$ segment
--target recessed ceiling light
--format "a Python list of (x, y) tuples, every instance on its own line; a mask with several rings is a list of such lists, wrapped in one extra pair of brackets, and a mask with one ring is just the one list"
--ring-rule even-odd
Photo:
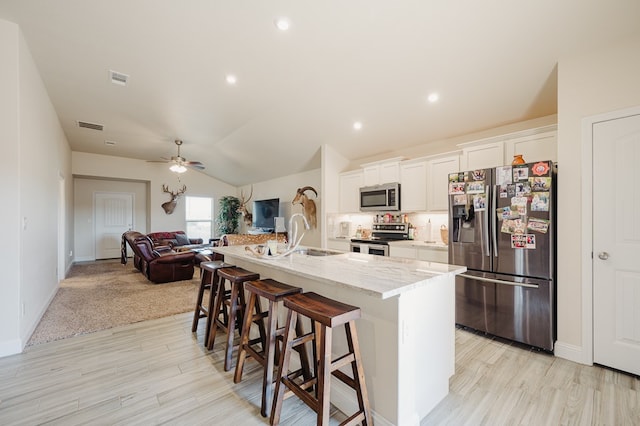
[(435, 92), (428, 95), (427, 99), (430, 103), (434, 103), (438, 101), (439, 100), (439, 96), (437, 92), (436, 94)]
[(363, 125), (362, 124), (360, 121), (357, 121), (353, 123), (353, 129), (356, 130), (361, 130)]
[(290, 21), (286, 18), (282, 17), (275, 20), (275, 25), (279, 30), (283, 31), (287, 31), (290, 27)]
[(237, 82), (237, 80), (236, 76), (232, 74), (228, 74), (226, 77), (226, 82), (230, 85), (235, 85)]

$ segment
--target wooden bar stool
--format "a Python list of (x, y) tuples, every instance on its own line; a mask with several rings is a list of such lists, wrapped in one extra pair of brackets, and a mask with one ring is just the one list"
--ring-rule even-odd
[[(276, 339), (283, 335), (284, 328), (278, 328), (278, 303), (288, 296), (302, 292), (301, 288), (292, 286), (270, 279), (246, 282), (244, 286), (249, 295), (249, 300), (246, 306), (234, 378), (234, 383), (239, 383), (242, 378), (244, 363), (247, 356), (251, 357), (263, 366), (263, 376), (261, 413), (264, 417), (268, 416), (271, 408), (273, 389), (273, 378), (275, 354), (278, 350)], [(251, 325), (255, 323), (260, 327), (264, 327), (265, 318), (267, 325), (266, 334), (267, 342), (260, 339), (250, 340)], [(300, 353), (303, 358), (302, 364), (305, 369), (305, 376), (310, 378), (309, 361), (305, 352)], [(261, 312), (260, 297), (268, 300), (268, 308), (266, 312)], [(257, 342), (261, 342), (261, 351), (257, 350), (255, 346)]]
[[(364, 425), (372, 425), (370, 409), (355, 324), (355, 320), (361, 317), (360, 308), (348, 305), (311, 292), (292, 295), (284, 299), (284, 306), (289, 309), (284, 334), (284, 349), (280, 358), (279, 369), (270, 421), (272, 426), (279, 423), (283, 400), (293, 393), (317, 413), (317, 425), (328, 425), (330, 414), (330, 392), (331, 374), (355, 390), (358, 402), (359, 410), (340, 425), (352, 425), (360, 422)], [(311, 340), (315, 343), (314, 352), (316, 364), (315, 377), (298, 383), (288, 374), (291, 352), (294, 347), (301, 345)], [(333, 328), (344, 324), (349, 352), (332, 361), (331, 357), (332, 335)], [(293, 333), (299, 315), (311, 319), (311, 332), (294, 338)], [(353, 378), (337, 369), (350, 364)], [(308, 392), (315, 382), (315, 392)], [(285, 387), (289, 389), (285, 394)]]
[[(233, 344), (235, 329), (242, 324), (243, 311), (245, 307), (244, 290), (244, 283), (248, 281), (260, 280), (259, 274), (248, 271), (242, 268), (234, 267), (236, 268), (221, 268), (216, 271), (219, 278), (218, 286), (215, 299), (215, 304), (213, 312), (220, 312), (224, 304), (228, 309), (228, 317), (225, 321), (216, 316), (213, 319), (207, 347), (209, 350), (213, 350), (217, 330), (221, 329), (226, 332), (225, 360), (224, 367), (224, 371), (229, 371), (232, 367), (232, 362)], [(230, 291), (226, 292), (226, 282), (230, 282)], [(264, 337), (264, 328), (261, 329)]]
[[(216, 271), (221, 268), (233, 267), (235, 266), (218, 260), (216, 261), (200, 262), (201, 276), (201, 281), (198, 293), (194, 314), (192, 326), (192, 332), (196, 332), (199, 324), (199, 320), (203, 318), (207, 318), (205, 331), (204, 344), (206, 346), (208, 342), (211, 326), (213, 316), (208, 313), (213, 312), (217, 284), (216, 282), (218, 279)], [(205, 290), (209, 290), (209, 298), (207, 307), (203, 304), (204, 294)]]

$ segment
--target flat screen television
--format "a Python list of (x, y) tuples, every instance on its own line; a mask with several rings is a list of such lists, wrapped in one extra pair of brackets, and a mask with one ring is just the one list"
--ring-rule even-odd
[(279, 198), (272, 198), (274, 199), (258, 200), (253, 201), (253, 218), (252, 227), (267, 232), (273, 232), (275, 229), (275, 217), (279, 216)]

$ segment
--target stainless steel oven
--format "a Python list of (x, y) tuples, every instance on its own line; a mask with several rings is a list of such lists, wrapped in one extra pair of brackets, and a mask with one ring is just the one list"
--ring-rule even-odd
[(394, 241), (408, 239), (408, 235), (409, 227), (408, 223), (374, 223), (372, 227), (372, 237), (369, 239), (351, 239), (350, 251), (383, 256), (389, 256), (389, 241)]
[(389, 256), (389, 246), (387, 242), (375, 242), (368, 240), (352, 240), (350, 244), (350, 251), (368, 254), (384, 256)]

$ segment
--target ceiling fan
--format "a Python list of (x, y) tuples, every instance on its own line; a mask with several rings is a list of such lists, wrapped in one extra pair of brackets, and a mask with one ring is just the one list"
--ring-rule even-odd
[(180, 155), (180, 148), (183, 143), (183, 140), (176, 139), (175, 143), (177, 146), (177, 155), (170, 158), (160, 157), (164, 160), (148, 160), (148, 162), (174, 163), (170, 166), (170, 170), (177, 173), (183, 173), (187, 171), (187, 167), (199, 170), (204, 170), (205, 168), (201, 162), (197, 161), (188, 161)]

